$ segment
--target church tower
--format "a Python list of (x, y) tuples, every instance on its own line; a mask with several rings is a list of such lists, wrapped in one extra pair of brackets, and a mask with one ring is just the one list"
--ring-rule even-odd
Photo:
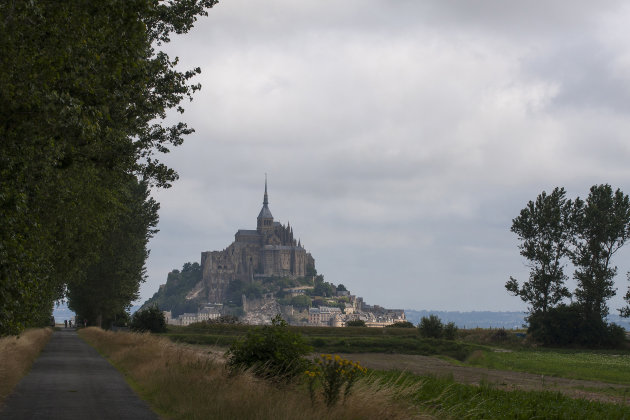
[(257, 221), (257, 231), (260, 233), (274, 229), (273, 228), (273, 217), (268, 207), (267, 181), (266, 175), (265, 178), (265, 188), (263, 206), (258, 216)]

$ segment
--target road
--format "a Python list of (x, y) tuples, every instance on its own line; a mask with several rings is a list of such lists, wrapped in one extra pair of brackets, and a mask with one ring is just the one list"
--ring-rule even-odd
[(93, 348), (79, 338), (74, 328), (54, 332), (51, 338), (29, 372), (19, 383), (0, 409), (0, 419), (86, 419), (90, 420), (109, 419), (130, 419), (139, 420), (160, 418), (130, 388), (120, 373)]

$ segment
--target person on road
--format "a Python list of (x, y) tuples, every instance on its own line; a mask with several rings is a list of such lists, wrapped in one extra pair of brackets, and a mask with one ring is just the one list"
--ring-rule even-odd
[(72, 320), (69, 320), (69, 327), (72, 328)]
[(68, 320), (64, 320), (65, 328), (69, 327), (68, 326)]

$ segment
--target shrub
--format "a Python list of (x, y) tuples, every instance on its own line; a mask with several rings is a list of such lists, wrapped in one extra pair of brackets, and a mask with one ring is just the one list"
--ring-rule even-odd
[(455, 340), (456, 338), (458, 329), (454, 322), (450, 322), (444, 327), (443, 332), (443, 337), (448, 340)]
[(244, 339), (235, 342), (226, 353), (228, 360), (227, 365), (231, 372), (247, 369), (251, 369), (254, 374), (260, 377), (278, 379), (287, 381), (304, 372), (310, 363), (304, 356), (313, 350), (306, 343), (302, 335), (289, 331), (287, 323), (278, 315), (272, 319), (272, 326), (265, 326), (259, 329), (250, 329)]
[(615, 324), (608, 324), (597, 316), (585, 316), (579, 305), (573, 304), (571, 305), (562, 305), (549, 309), (546, 314), (538, 313), (530, 315), (528, 319), (529, 325), (528, 331), (534, 340), (548, 346), (561, 346), (574, 345), (592, 347), (618, 347), (624, 343), (624, 329)]
[(419, 331), (421, 336), (425, 338), (441, 338), (443, 333), (443, 325), (440, 319), (435, 315), (431, 315), (428, 317), (422, 317), (419, 326), (418, 324)]
[(366, 325), (365, 321), (361, 320), (350, 320), (352, 321), (347, 321), (346, 324), (347, 327), (366, 327)]
[(408, 321), (403, 321), (401, 322), (397, 322), (393, 324), (385, 326), (388, 328), (415, 328), (414, 324)]
[(142, 332), (147, 331), (154, 333), (166, 332), (166, 321), (164, 315), (157, 306), (151, 306), (151, 307), (140, 310), (134, 313), (131, 321), (130, 328), (134, 331)]
[(317, 380), (321, 383), (322, 391), (322, 395), (327, 406), (332, 407), (337, 403), (341, 395), (342, 388), (344, 402), (350, 394), (353, 386), (359, 377), (367, 372), (366, 368), (362, 367), (359, 363), (344, 359), (337, 355), (333, 356), (329, 354), (321, 354), (315, 361), (314, 367), (304, 372), (308, 380), (309, 391), (313, 404), (315, 400), (315, 384)]

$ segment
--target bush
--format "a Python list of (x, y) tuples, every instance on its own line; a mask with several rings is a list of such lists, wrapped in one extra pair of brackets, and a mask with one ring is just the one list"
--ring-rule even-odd
[(313, 367), (305, 372), (308, 382), (309, 391), (312, 403), (315, 404), (315, 382), (320, 381), (322, 395), (326, 404), (329, 408), (335, 405), (343, 394), (344, 403), (350, 394), (353, 386), (358, 379), (368, 371), (357, 362), (356, 363), (336, 355), (334, 357), (330, 354), (321, 354), (315, 361)]
[(272, 326), (265, 326), (259, 329), (250, 329), (245, 338), (234, 343), (226, 354), (228, 358), (228, 367), (232, 373), (239, 370), (251, 369), (254, 374), (260, 377), (278, 379), (287, 381), (304, 372), (311, 363), (303, 357), (311, 352), (312, 348), (306, 344), (302, 335), (290, 332), (287, 323), (278, 315), (272, 319)]
[(549, 309), (546, 314), (538, 313), (530, 315), (528, 319), (529, 325), (528, 332), (534, 340), (548, 346), (568, 346), (572, 345), (592, 347), (620, 347), (624, 342), (624, 329), (615, 324), (608, 324), (597, 316), (587, 317), (576, 303), (571, 305), (562, 305)]
[(443, 337), (448, 340), (455, 340), (456, 338), (458, 329), (454, 322), (450, 322), (444, 327), (443, 332)]
[(387, 327), (385, 328), (415, 328), (414, 324), (408, 321), (403, 321), (401, 322), (397, 322), (393, 324), (385, 326)]
[(347, 327), (366, 327), (366, 325), (365, 321), (361, 320), (350, 320), (352, 321), (347, 321), (346, 324)]
[(130, 328), (134, 331), (142, 332), (149, 331), (153, 333), (159, 333), (166, 332), (166, 321), (163, 312), (156, 306), (152, 306), (146, 309), (142, 309), (134, 313), (131, 321)]
[(418, 326), (421, 336), (425, 338), (441, 338), (443, 333), (443, 325), (440, 319), (435, 315), (431, 315), (428, 317), (422, 317), (419, 325)]

